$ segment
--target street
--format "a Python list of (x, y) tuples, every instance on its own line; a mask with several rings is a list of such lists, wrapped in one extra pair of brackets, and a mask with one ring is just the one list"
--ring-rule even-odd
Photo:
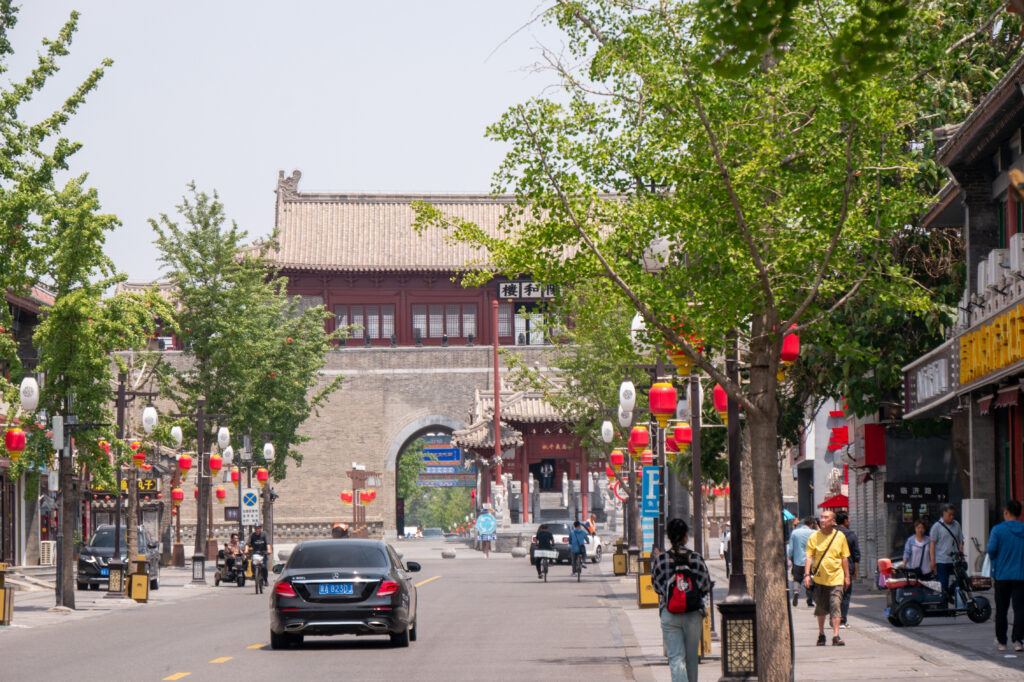
[[(440, 680), (583, 680), (668, 680), (656, 610), (636, 608), (633, 580), (610, 575), (611, 562), (589, 565), (581, 583), (571, 578), (568, 565), (553, 566), (546, 584), (537, 580), (526, 560), (495, 553), (488, 559), (459, 543), (418, 540), (395, 543), (406, 560), (420, 561), (424, 568), (418, 576), (420, 638), (407, 649), (392, 649), (386, 637), (311, 638), (298, 650), (271, 651), (268, 642), (267, 596), (256, 596), (250, 587), (185, 587), (189, 572), (165, 568), (162, 587), (145, 606), (103, 599), (105, 592), (77, 592), (79, 610), (72, 614), (51, 613), (52, 592), (19, 593), (13, 627), (0, 629), (4, 681), (55, 679), (108, 680), (213, 680), (222, 678), (328, 680), (344, 678)], [(888, 627), (881, 615), (882, 593), (859, 594), (851, 611), (852, 628), (844, 631), (845, 649), (813, 646), (816, 626), (810, 610), (801, 605), (793, 611), (798, 680), (834, 680), (866, 680), (917, 677), (939, 680), (1015, 680), (1024, 675), (1024, 656), (997, 654), (991, 646), (991, 626), (938, 618), (912, 630)], [(716, 641), (711, 655), (701, 664), (701, 679), (717, 679), (722, 671)], [(717, 600), (724, 596), (722, 561), (710, 559)], [(441, 560), (441, 549), (455, 547), (457, 558)]]

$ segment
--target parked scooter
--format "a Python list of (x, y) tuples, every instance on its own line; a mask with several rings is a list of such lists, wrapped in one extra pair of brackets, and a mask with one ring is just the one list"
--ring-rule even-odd
[(228, 583), (233, 583), (240, 587), (244, 587), (246, 576), (247, 561), (245, 555), (235, 555), (233, 565), (229, 567), (228, 562), (223, 549), (218, 551), (216, 564), (217, 568), (214, 578), (215, 586), (219, 586), (221, 582)]
[(983, 623), (990, 618), (992, 610), (987, 598), (973, 595), (975, 586), (967, 571), (967, 563), (962, 553), (957, 553), (954, 562), (954, 569), (949, 590), (952, 603), (947, 600), (937, 580), (921, 580), (917, 571), (893, 566), (891, 558), (878, 559), (878, 571), (884, 579), (887, 595), (887, 607), (885, 613), (890, 623), (896, 626), (918, 626), (925, 617), (945, 617), (965, 615), (974, 623)]

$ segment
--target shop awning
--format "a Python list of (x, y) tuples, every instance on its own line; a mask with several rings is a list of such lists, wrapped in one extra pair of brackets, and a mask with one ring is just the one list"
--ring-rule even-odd
[(992, 409), (1004, 408), (1019, 405), (1020, 390), (1018, 386), (1013, 387), (999, 391), (992, 405)]
[(849, 504), (847, 495), (838, 494), (832, 497), (828, 498), (819, 505), (819, 508), (826, 509), (847, 508)]
[(991, 410), (992, 404), (996, 396), (986, 396), (978, 401), (978, 414), (982, 416), (989, 414)]

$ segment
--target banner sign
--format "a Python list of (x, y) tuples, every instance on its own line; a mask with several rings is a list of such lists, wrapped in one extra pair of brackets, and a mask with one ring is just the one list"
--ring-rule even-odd
[(912, 483), (884, 482), (884, 498), (887, 503), (903, 503), (926, 502), (940, 503), (949, 501), (948, 483)]
[(461, 450), (458, 448), (450, 447), (436, 448), (433, 447), (429, 448), (425, 448), (422, 453), (422, 461), (427, 466), (459, 464), (462, 460), (461, 455)]
[(457, 474), (433, 475), (426, 474), (417, 476), (416, 485), (424, 487), (476, 487), (476, 474), (472, 473), (464, 474), (461, 473)]

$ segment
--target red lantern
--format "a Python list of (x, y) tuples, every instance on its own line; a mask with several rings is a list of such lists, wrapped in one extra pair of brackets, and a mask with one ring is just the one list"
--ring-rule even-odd
[(184, 497), (184, 491), (180, 488), (174, 488), (172, 491), (172, 499), (174, 506), (180, 506), (183, 501)]
[(607, 477), (611, 480), (613, 480), (616, 478), (615, 471), (609, 464), (607, 467), (606, 465), (606, 473)]
[[(689, 375), (694, 362), (683, 353), (682, 349), (668, 342), (666, 347), (668, 356), (676, 367), (679, 375), (684, 376)], [(681, 321), (674, 325), (680, 337), (684, 339), (698, 355), (702, 355), (704, 347), (702, 342), (696, 335), (686, 332), (684, 323)]]
[(620, 450), (613, 450), (609, 456), (609, 462), (612, 468), (616, 471), (621, 468), (624, 462), (624, 453)]
[(650, 449), (646, 449), (641, 452), (640, 459), (642, 466), (651, 466), (654, 464), (653, 455), (652, 451)]
[(677, 446), (682, 452), (686, 452), (689, 447), (692, 443), (692, 429), (689, 424), (684, 423), (676, 426), (673, 431), (674, 440)]
[(226, 498), (227, 494), (226, 489), (222, 486), (218, 486), (216, 489), (215, 494), (218, 502), (222, 504)]
[(371, 496), (371, 491), (361, 491), (359, 495), (360, 501), (363, 505), (367, 505), (371, 503), (373, 498)]
[(650, 441), (650, 437), (647, 427), (638, 425), (633, 427), (631, 431), (630, 436), (627, 443), (629, 451), (634, 454), (638, 453), (645, 448), (649, 446)]
[(136, 443), (133, 443), (132, 446), (133, 453), (132, 457), (135, 467), (141, 468), (144, 463), (146, 459), (146, 455), (145, 451), (140, 448), (142, 447), (136, 448)]
[(239, 469), (236, 467), (231, 470), (230, 476), (232, 484), (233, 482), (234, 487), (238, 488), (240, 483), (240, 474)]
[(347, 505), (351, 505), (353, 502), (353, 495), (351, 492), (343, 491), (340, 494), (341, 501)]
[(194, 497), (197, 501), (198, 499), (199, 492), (198, 489), (198, 484), (197, 486), (194, 490)]
[(148, 471), (152, 470), (152, 465), (151, 465), (144, 463), (140, 466), (143, 471)]
[(186, 454), (182, 454), (178, 460), (178, 465), (181, 472), (181, 479), (184, 480), (187, 476), (192, 466), (192, 457)]
[(667, 435), (665, 440), (665, 444), (666, 454), (672, 454), (674, 460), (674, 455), (678, 454), (681, 451), (674, 437), (675, 436)]
[(209, 459), (209, 466), (211, 473), (215, 475), (219, 473), (223, 465), (223, 461), (221, 456), (217, 454), (212, 454)]
[(265, 486), (267, 482), (269, 477), (269, 471), (265, 468), (262, 467), (257, 470), (256, 475), (258, 481), (261, 487)]
[(714, 407), (722, 419), (727, 425), (728, 403), (728, 397), (726, 391), (718, 384), (716, 384), (713, 391), (713, 399)]
[(26, 448), (26, 434), (21, 428), (15, 427), (7, 430), (5, 436), (5, 445), (6, 449), (9, 454), (12, 461), (16, 462), (19, 458)]
[(651, 413), (657, 421), (660, 427), (665, 428), (669, 419), (675, 415), (678, 400), (676, 388), (672, 384), (665, 382), (660, 382), (652, 385), (649, 392), (649, 404)]
[[(793, 362), (799, 357), (800, 347), (800, 338), (798, 334), (794, 333), (790, 333), (784, 336), (780, 357), (782, 363), (789, 364)], [(794, 324), (790, 329), (796, 328)]]

